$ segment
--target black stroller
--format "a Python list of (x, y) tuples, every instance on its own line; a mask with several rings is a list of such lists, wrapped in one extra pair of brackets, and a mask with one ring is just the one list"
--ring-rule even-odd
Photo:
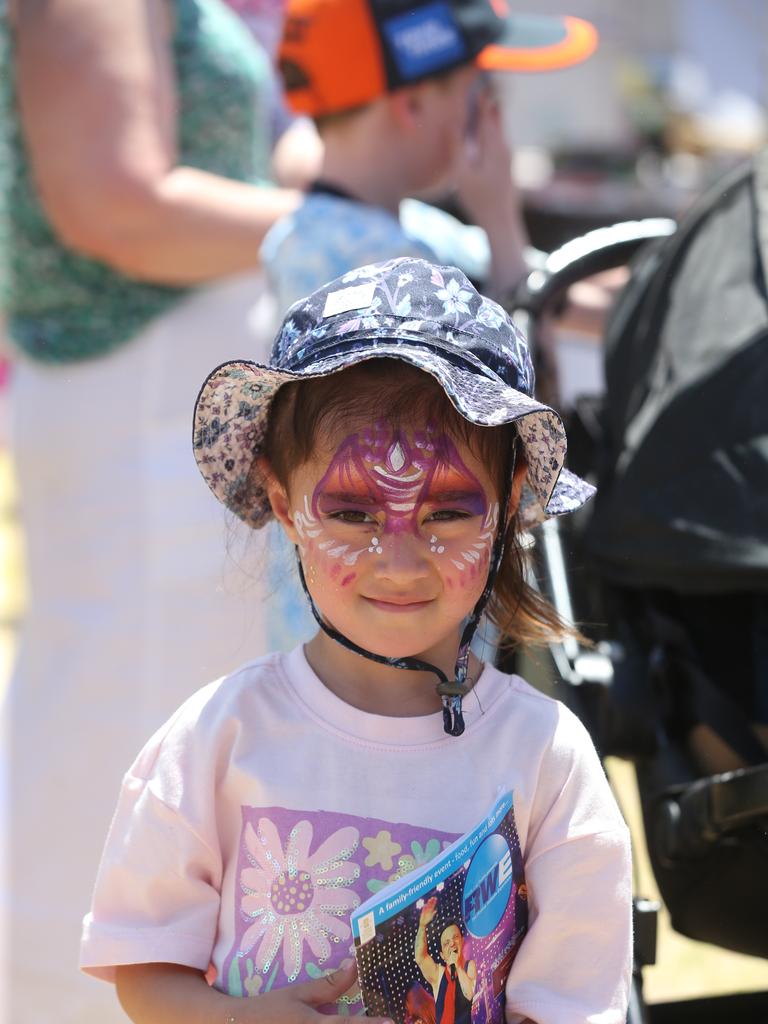
[[(598, 480), (599, 497), (571, 527), (547, 523), (534, 554), (539, 580), (563, 615), (583, 624), (595, 647), (565, 644), (551, 651), (564, 697), (584, 720), (601, 754), (632, 759), (636, 769), (649, 854), (674, 929), (689, 937), (755, 956), (768, 957), (768, 727), (768, 651), (768, 152), (716, 185), (678, 225), (662, 219), (627, 223), (595, 231), (551, 254), (520, 291), (513, 309), (534, 346), (541, 319), (576, 281), (629, 262), (633, 272), (609, 320), (605, 338), (606, 394), (578, 402), (568, 424), (570, 469)], [(655, 921), (652, 905), (636, 901), (636, 986), (628, 1019), (631, 1024), (650, 1021), (768, 1021), (768, 992), (678, 1004), (674, 1015), (650, 1012), (642, 1000), (641, 967), (654, 961)]]

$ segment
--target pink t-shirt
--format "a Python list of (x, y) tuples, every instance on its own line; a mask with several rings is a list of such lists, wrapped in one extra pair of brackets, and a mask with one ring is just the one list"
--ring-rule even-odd
[[(298, 648), (288, 655), (272, 654), (195, 693), (148, 743), (126, 776), (98, 875), (91, 913), (85, 919), (80, 965), (96, 977), (113, 980), (115, 965), (164, 961), (211, 971), (217, 988), (243, 997), (319, 976), (353, 955), (348, 912), (388, 881), (430, 860), (441, 847), (478, 822), (501, 787), (511, 789), (523, 863), (529, 903), (529, 927), (507, 982), (508, 1021), (530, 1016), (538, 1022), (620, 1024), (625, 1018), (631, 967), (631, 886), (628, 835), (589, 737), (574, 715), (521, 680), (486, 666), (465, 706), (466, 732), (459, 739), (444, 734), (441, 714), (397, 719), (369, 714), (345, 704), (321, 683)], [(345, 996), (350, 1013), (363, 1012), (358, 992)]]

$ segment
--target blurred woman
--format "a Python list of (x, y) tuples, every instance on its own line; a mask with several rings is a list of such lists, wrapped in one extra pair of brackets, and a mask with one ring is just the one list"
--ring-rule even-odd
[(277, 218), (293, 209), (299, 196), (264, 183), (269, 158), (268, 61), (244, 25), (220, 0), (26, 0), (6, 5), (0, 0), (0, 126), (0, 205), (6, 208), (4, 304), (15, 349), (13, 443), (27, 549), (30, 599), (6, 710), (9, 743), (9, 1018), (31, 1024), (109, 1024), (124, 1019), (101, 987), (76, 973), (78, 937), (105, 826), (119, 781), (142, 737), (210, 675), (273, 648), (267, 610), (247, 618), (219, 554), (223, 521), (189, 454), (189, 414), (197, 385), (221, 351), (258, 355), (269, 302), (256, 263), (261, 238)]

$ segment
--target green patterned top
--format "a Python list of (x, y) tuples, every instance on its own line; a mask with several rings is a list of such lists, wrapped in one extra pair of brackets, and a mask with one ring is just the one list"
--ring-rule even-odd
[[(80, 256), (57, 241), (37, 198), (19, 124), (14, 88), (13, 33), (6, 16), (4, 0), (0, 0), (0, 293), (13, 341), (31, 357), (46, 362), (68, 362), (106, 353), (133, 337), (148, 321), (174, 305), (189, 289), (160, 286), (132, 280), (98, 261)], [(242, 181), (255, 182), (266, 177), (269, 152), (268, 108), (269, 63), (246, 27), (220, 0), (173, 0), (175, 23), (173, 52), (179, 103), (178, 132), (179, 163)]]

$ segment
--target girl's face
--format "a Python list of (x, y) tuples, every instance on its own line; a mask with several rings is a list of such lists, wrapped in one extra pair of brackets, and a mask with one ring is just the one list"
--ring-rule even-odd
[(421, 654), (456, 636), (463, 619), (470, 613), (485, 586), (491, 551), (498, 527), (498, 497), (488, 472), (467, 445), (429, 427), (396, 430), (384, 423), (351, 432), (340, 430), (291, 478), (287, 492), (274, 482), (270, 487), (271, 502), (291, 541), (298, 546), (308, 588), (320, 612), (329, 623), (359, 645), (383, 656), (398, 657)]

